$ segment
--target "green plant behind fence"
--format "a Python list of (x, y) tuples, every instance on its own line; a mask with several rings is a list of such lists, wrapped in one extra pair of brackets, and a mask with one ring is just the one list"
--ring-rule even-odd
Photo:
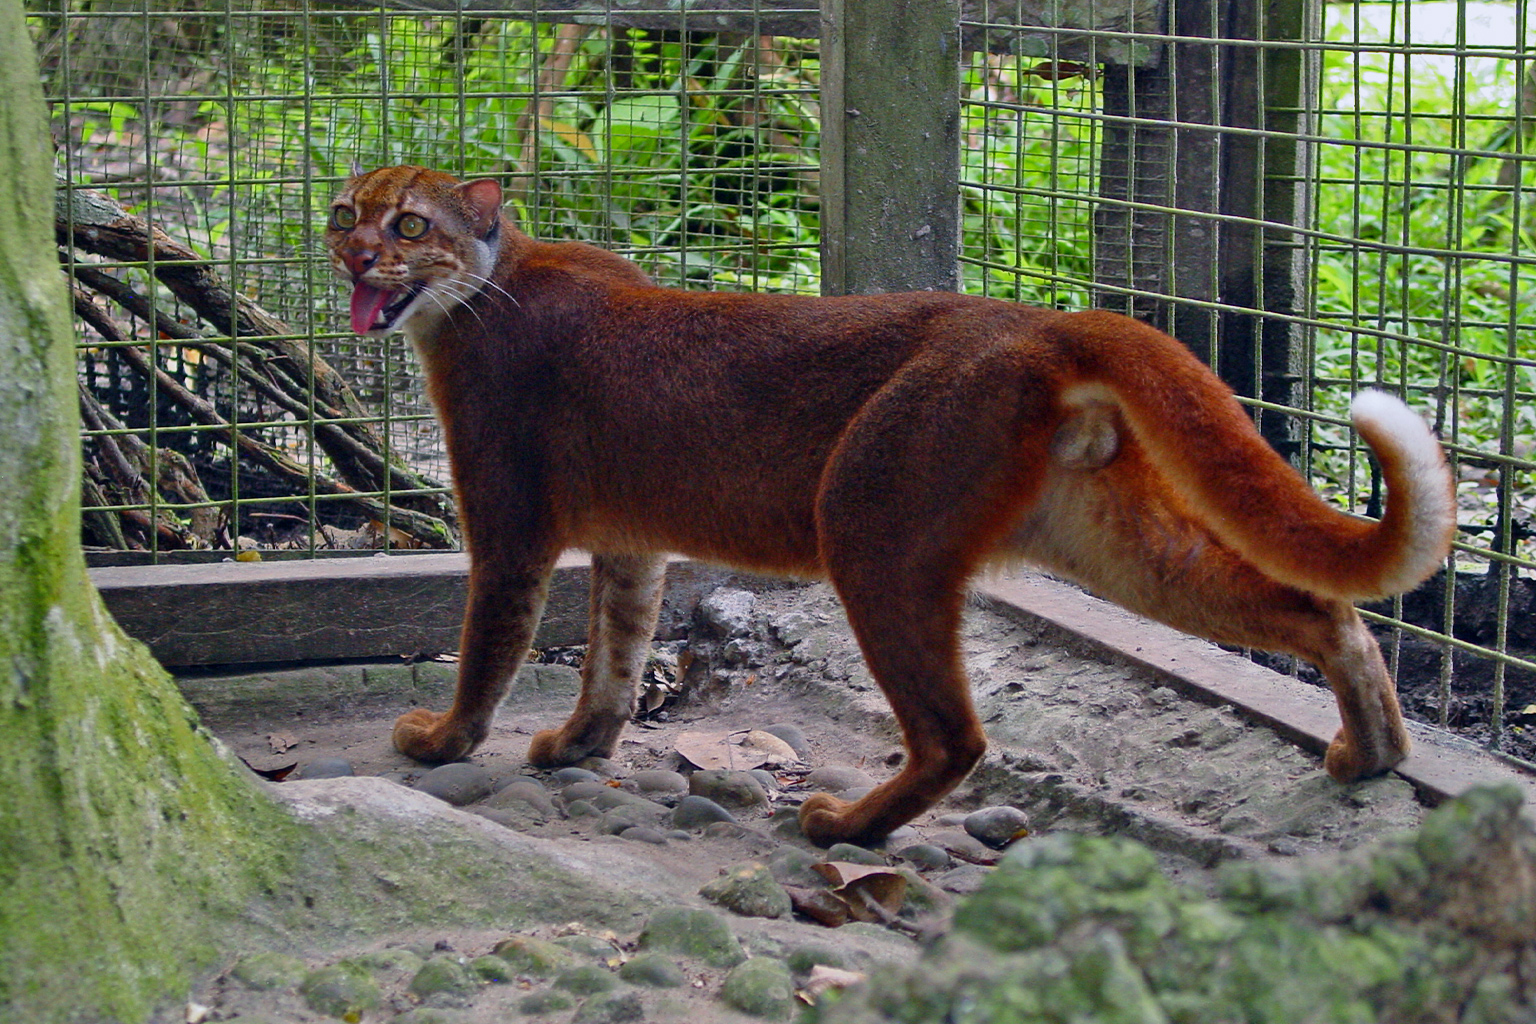
[[(181, 545), (292, 547), (311, 554), (334, 547), (414, 545), (435, 533), (399, 529), (393, 515), (437, 515), (446, 468), (411, 356), (400, 343), (354, 339), (344, 328), (342, 295), (320, 258), (318, 228), (330, 195), (352, 167), (410, 161), (504, 181), (514, 214), (535, 235), (588, 240), (632, 255), (666, 284), (805, 292), (818, 290), (819, 65), (814, 44), (741, 33), (690, 33), (545, 23), (501, 17), (223, 4), (215, 10), (176, 0), (157, 19), (81, 4), (37, 8), (32, 22), (54, 99), (63, 170), (73, 186), (96, 189), (213, 263), (232, 293), (252, 299), (335, 368), (358, 397), (362, 415), (312, 399), (285, 405), (249, 387), (265, 363), (230, 364), (139, 314), (118, 316), (121, 339), (84, 331), (82, 377), (106, 400), (86, 435), (100, 496), (91, 522), (120, 518), (121, 546), (140, 546), (158, 558)], [(1151, 295), (1213, 317), (1247, 313), (1287, 324), (1304, 356), (1294, 407), (1300, 455), (1320, 488), (1356, 511), (1375, 511), (1380, 487), (1342, 418), (1349, 395), (1368, 384), (1401, 391), (1443, 431), (1461, 479), (1456, 583), (1374, 612), (1404, 627), (1392, 656), (1437, 691), (1411, 707), (1432, 720), (1481, 722), (1485, 737), (1519, 749), (1526, 704), (1536, 705), (1525, 571), (1535, 566), (1536, 350), (1530, 143), (1536, 85), (1531, 76), (1528, 4), (1399, 3), (1328, 4), (1326, 35), (1306, 48), (1320, 88), (1299, 113), (1300, 174), (1266, 182), (1304, 196), (1298, 219), (1275, 233), (1302, 255), (1296, 303), (1283, 311)], [(1056, 60), (1031, 43), (1017, 55), (969, 53), (962, 63), (961, 154), (962, 280), (965, 290), (1065, 308), (1101, 302), (1104, 217), (1122, 208), (1106, 191), (1105, 64)], [(276, 482), (261, 450), (230, 451), (230, 440), (245, 431), (309, 474), (343, 476), (321, 430), (377, 433), (388, 452), (425, 478), (387, 476), (363, 489), (375, 506), (313, 483)], [(75, 250), (74, 258), (129, 282), (159, 312), (229, 344), (139, 261)], [(211, 423), (137, 377), (131, 355), (138, 350), (223, 417)], [(112, 477), (113, 446), (157, 484), (129, 494)], [(1502, 35), (1477, 36), (1476, 17), (1504, 17)], [(181, 459), (201, 478), (202, 491), (180, 488)], [(1242, 48), (1279, 61), (1287, 43)]]

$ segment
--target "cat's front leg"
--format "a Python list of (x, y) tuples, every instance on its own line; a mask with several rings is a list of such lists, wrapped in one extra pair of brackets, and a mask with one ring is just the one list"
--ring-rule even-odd
[(661, 555), (593, 555), (589, 621), (589, 644), (582, 670), (582, 689), (576, 708), (563, 727), (537, 732), (531, 742), (527, 759), (536, 766), (551, 767), (574, 763), (588, 756), (611, 757), (624, 726), (633, 717), (637, 685), (646, 662), (659, 611), (665, 576), (665, 557)]
[(466, 756), (486, 738), (496, 711), (530, 648), (547, 595), (547, 586), (557, 553), (548, 552), (517, 559), (472, 557), (468, 602), (461, 637), (458, 683), (453, 704), (445, 714), (417, 708), (397, 718), (393, 731), (393, 743), (401, 753), (424, 762), (449, 762)]

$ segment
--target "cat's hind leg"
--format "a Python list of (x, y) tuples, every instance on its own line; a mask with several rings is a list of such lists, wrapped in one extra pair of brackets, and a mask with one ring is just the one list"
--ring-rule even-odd
[(1056, 444), (1052, 468), (1033, 506), (1008, 545), (1021, 558), (1081, 583), (1097, 595), (1183, 631), (1221, 643), (1294, 654), (1319, 667), (1334, 693), (1343, 723), (1326, 754), (1325, 767), (1334, 778), (1346, 782), (1385, 771), (1406, 757), (1409, 745), (1394, 686), (1375, 641), (1350, 603), (1300, 590), (1269, 578), (1215, 538), (1106, 413), (1090, 411), (1077, 423), (1068, 422), (1057, 441), (1097, 437), (1105, 428), (1117, 434), (1118, 445), (1096, 445), (1103, 457), (1081, 457), (1086, 446)]
[(589, 618), (589, 645), (582, 669), (582, 689), (572, 716), (561, 727), (536, 733), (529, 745), (528, 760), (541, 768), (568, 765), (588, 756), (611, 757), (622, 730), (634, 713), (637, 686), (649, 653), (659, 611), (665, 576), (665, 557), (660, 555), (593, 555)]

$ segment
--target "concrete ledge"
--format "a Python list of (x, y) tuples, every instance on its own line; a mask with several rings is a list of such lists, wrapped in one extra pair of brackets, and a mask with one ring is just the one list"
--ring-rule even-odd
[[(171, 668), (420, 656), (456, 650), (467, 590), (468, 560), (462, 553), (300, 561), (99, 568), (90, 573), (111, 612), (128, 634), (146, 643), (161, 662)], [(1056, 581), (1022, 572), (980, 580), (976, 593), (1001, 612), (1044, 624), (1064, 642), (1149, 669), (1194, 699), (1229, 704), (1304, 748), (1321, 754), (1339, 726), (1332, 695), (1195, 638), (1141, 618)], [(1428, 727), (1413, 725), (1415, 751), (1398, 769), (1431, 804), (1453, 796), (1473, 785), (1500, 782), (1517, 784), (1536, 808), (1536, 779), (1467, 742)], [(590, 560), (584, 553), (570, 553), (558, 563), (536, 644), (554, 646), (585, 643)], [(785, 584), (677, 558), (668, 566), (668, 590), (657, 635), (680, 637), (701, 597), (727, 582), (759, 590)]]
[[(1241, 656), (1126, 611), (1065, 584), (1032, 574), (1018, 573), (981, 581), (976, 592), (1002, 613), (1018, 615), (1047, 624), (1066, 639), (1155, 672), (1184, 693), (1201, 700), (1226, 703), (1307, 750), (1322, 755), (1340, 722), (1331, 692), (1262, 667)], [(1536, 778), (1471, 744), (1437, 729), (1409, 722), (1415, 748), (1397, 770), (1432, 805), (1480, 784), (1512, 783), (1524, 789), (1527, 805), (1536, 810)]]

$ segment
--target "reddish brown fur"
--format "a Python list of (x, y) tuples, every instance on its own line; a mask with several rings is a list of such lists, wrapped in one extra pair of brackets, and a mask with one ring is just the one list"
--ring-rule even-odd
[[(623, 258), (583, 244), (535, 242), (495, 215), (496, 188), (414, 168), (389, 168), (351, 181), (336, 204), (358, 222), (328, 235), (340, 272), (385, 289), (408, 279), (393, 265), (480, 239), (494, 251), (493, 286), (401, 317), (421, 354), (444, 428), (473, 563), (457, 697), (446, 715), (417, 709), (396, 723), (396, 745), (419, 760), (454, 760), (482, 740), (532, 637), (553, 560), (568, 546), (594, 552), (591, 646), (579, 704), (567, 724), (534, 737), (529, 759), (546, 766), (611, 752), (633, 706), (633, 687), (659, 604), (661, 552), (675, 552), (761, 571), (831, 579), (872, 671), (900, 720), (910, 755), (899, 775), (851, 805), (817, 794), (802, 806), (801, 823), (816, 842), (879, 837), (929, 807), (968, 773), (986, 744), (971, 706), (955, 635), (969, 578), (986, 563), (1016, 558), (1047, 565), (1134, 609), (1214, 640), (1297, 653), (1321, 666), (1338, 696), (1343, 724), (1326, 764), (1343, 781), (1384, 770), (1405, 756), (1408, 742), (1380, 654), (1345, 597), (1371, 592), (1424, 512), (1395, 502), (1384, 527), (1334, 512), (1262, 440), (1226, 388), (1175, 340), (1110, 312), (1065, 313), (942, 293), (820, 298), (662, 290)], [(416, 241), (392, 236), (383, 224), (407, 207), (432, 219), (432, 233)]]

